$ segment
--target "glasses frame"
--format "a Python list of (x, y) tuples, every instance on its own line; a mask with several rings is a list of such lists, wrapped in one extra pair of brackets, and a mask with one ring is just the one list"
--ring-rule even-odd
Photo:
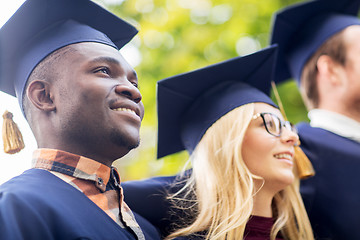
[[(266, 131), (271, 135), (277, 137), (281, 137), (283, 128), (285, 128), (296, 134), (298, 133), (297, 130), (294, 126), (294, 125), (289, 122), (290, 121), (285, 121), (281, 120), (278, 116), (273, 113), (267, 112), (263, 112), (253, 115), (252, 119), (254, 120), (260, 117), (262, 118)], [(279, 134), (275, 134), (269, 131), (267, 124), (265, 120), (265, 115), (266, 115), (269, 114), (273, 117), (277, 118), (279, 120), (280, 126)]]

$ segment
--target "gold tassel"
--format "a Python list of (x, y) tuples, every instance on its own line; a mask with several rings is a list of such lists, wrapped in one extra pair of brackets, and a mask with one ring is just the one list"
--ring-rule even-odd
[(13, 120), (13, 114), (7, 111), (3, 114), (4, 122), (3, 120), (2, 138), (3, 136), (4, 151), (5, 153), (12, 154), (16, 153), (20, 151), (24, 148), (24, 143), (22, 135), (17, 125)]
[(313, 168), (312, 164), (306, 155), (303, 151), (299, 146), (295, 146), (295, 161), (300, 179), (305, 179), (311, 177), (315, 175), (315, 172)]
[[(294, 158), (298, 173), (300, 179), (305, 179), (307, 178), (315, 175), (315, 172), (311, 162), (303, 151), (299, 146), (300, 144), (300, 140), (299, 143), (295, 148), (295, 154)], [(271, 84), (274, 92), (275, 98), (276, 98), (281, 112), (285, 119), (286, 121), (287, 119), (286, 114), (276, 87), (275, 83), (272, 80)]]

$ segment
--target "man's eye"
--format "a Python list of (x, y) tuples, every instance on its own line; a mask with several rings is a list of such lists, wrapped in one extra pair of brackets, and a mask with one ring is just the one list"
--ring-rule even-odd
[(134, 87), (139, 88), (138, 83), (136, 82), (131, 82), (133, 86), (136, 86)]
[(107, 75), (110, 75), (110, 71), (107, 67), (103, 67), (101, 68), (96, 70), (95, 72), (98, 72), (103, 73)]

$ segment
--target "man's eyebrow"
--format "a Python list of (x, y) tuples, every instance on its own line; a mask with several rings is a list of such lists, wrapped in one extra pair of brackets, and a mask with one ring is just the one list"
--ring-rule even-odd
[[(90, 59), (90, 63), (102, 63), (106, 62), (105, 63), (121, 65), (120, 60), (119, 62), (116, 58), (105, 56), (101, 56), (103, 57), (98, 57), (91, 60)], [(138, 78), (137, 74), (135, 70), (134, 71), (133, 69), (132, 74), (137, 81), (138, 79)]]
[(102, 63), (106, 62), (107, 63), (120, 65), (120, 61), (119, 61), (116, 59), (112, 57), (102, 56), (103, 57), (98, 57), (91, 60), (90, 62), (93, 63)]

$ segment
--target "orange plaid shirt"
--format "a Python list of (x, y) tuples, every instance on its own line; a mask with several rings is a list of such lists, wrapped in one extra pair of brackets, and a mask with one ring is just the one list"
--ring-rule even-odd
[(124, 201), (123, 192), (120, 183), (120, 177), (115, 167), (109, 167), (102, 164), (91, 159), (81, 156), (58, 150), (50, 149), (37, 149), (33, 154), (33, 168), (46, 169), (67, 183), (71, 185), (86, 195), (91, 200), (119, 225), (120, 227), (128, 229), (139, 239), (145, 239), (143, 232), (136, 221), (134, 216), (130, 209)]

